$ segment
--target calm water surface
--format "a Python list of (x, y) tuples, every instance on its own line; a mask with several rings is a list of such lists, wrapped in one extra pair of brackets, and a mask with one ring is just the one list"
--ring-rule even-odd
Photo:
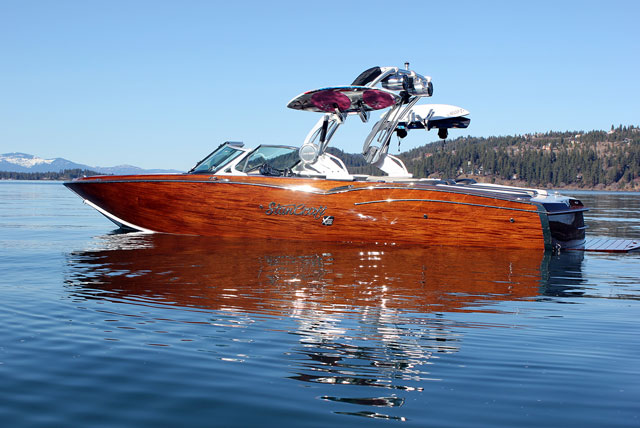
[[(209, 238), (115, 233), (112, 224), (58, 183), (0, 182), (0, 425), (9, 427), (116, 426), (148, 427), (179, 426), (398, 426), (525, 426), (640, 427), (640, 253), (618, 255), (568, 252), (556, 256), (535, 251), (476, 250), (264, 241), (217, 241)], [(590, 237), (640, 238), (640, 194), (565, 192), (577, 196), (592, 208), (587, 217)]]

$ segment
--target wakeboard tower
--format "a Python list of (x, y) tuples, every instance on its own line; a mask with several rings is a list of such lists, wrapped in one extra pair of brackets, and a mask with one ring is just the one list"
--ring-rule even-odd
[[(391, 67), (373, 67), (362, 72), (354, 81), (351, 86), (329, 87), (305, 92), (292, 99), (287, 106), (292, 109), (323, 113), (322, 117), (309, 133), (299, 151), (302, 168), (311, 171), (324, 170), (323, 166), (327, 161), (325, 153), (332, 137), (349, 115), (358, 115), (363, 122), (368, 122), (371, 111), (389, 108), (375, 124), (364, 142), (362, 153), (367, 163), (377, 167), (390, 176), (408, 178), (412, 177), (400, 159), (388, 153), (392, 135), (395, 133), (400, 139), (406, 137), (409, 131), (415, 129), (430, 130), (437, 127), (440, 138), (447, 138), (449, 128), (465, 128), (469, 126), (470, 120), (466, 109), (452, 105), (436, 104), (416, 105), (423, 98), (431, 97), (433, 93), (433, 85), (430, 76), (423, 76), (409, 69), (409, 63), (405, 63), (405, 68)], [(378, 84), (383, 88), (375, 88)]]

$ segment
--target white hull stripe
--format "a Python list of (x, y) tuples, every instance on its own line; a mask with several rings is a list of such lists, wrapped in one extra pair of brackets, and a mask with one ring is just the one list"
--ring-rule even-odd
[(156, 233), (155, 231), (138, 226), (121, 219), (118, 217), (105, 210), (88, 200), (84, 199), (83, 202), (88, 205), (95, 209), (113, 222), (120, 226), (125, 226), (129, 228), (148, 233)]

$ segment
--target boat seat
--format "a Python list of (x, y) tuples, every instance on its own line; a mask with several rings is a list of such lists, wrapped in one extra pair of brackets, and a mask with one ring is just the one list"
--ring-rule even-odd
[(272, 166), (267, 163), (263, 163), (259, 169), (260, 175), (269, 176), (273, 176), (280, 177), (278, 176), (288, 177), (293, 175), (292, 171), (286, 167), (283, 171)]

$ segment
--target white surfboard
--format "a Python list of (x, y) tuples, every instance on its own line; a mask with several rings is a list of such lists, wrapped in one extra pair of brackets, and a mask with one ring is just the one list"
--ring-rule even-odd
[(399, 123), (409, 129), (419, 129), (423, 128), (430, 129), (435, 127), (440, 128), (465, 128), (469, 125), (470, 119), (466, 117), (470, 112), (464, 108), (452, 105), (442, 104), (425, 104), (414, 107), (400, 119)]

